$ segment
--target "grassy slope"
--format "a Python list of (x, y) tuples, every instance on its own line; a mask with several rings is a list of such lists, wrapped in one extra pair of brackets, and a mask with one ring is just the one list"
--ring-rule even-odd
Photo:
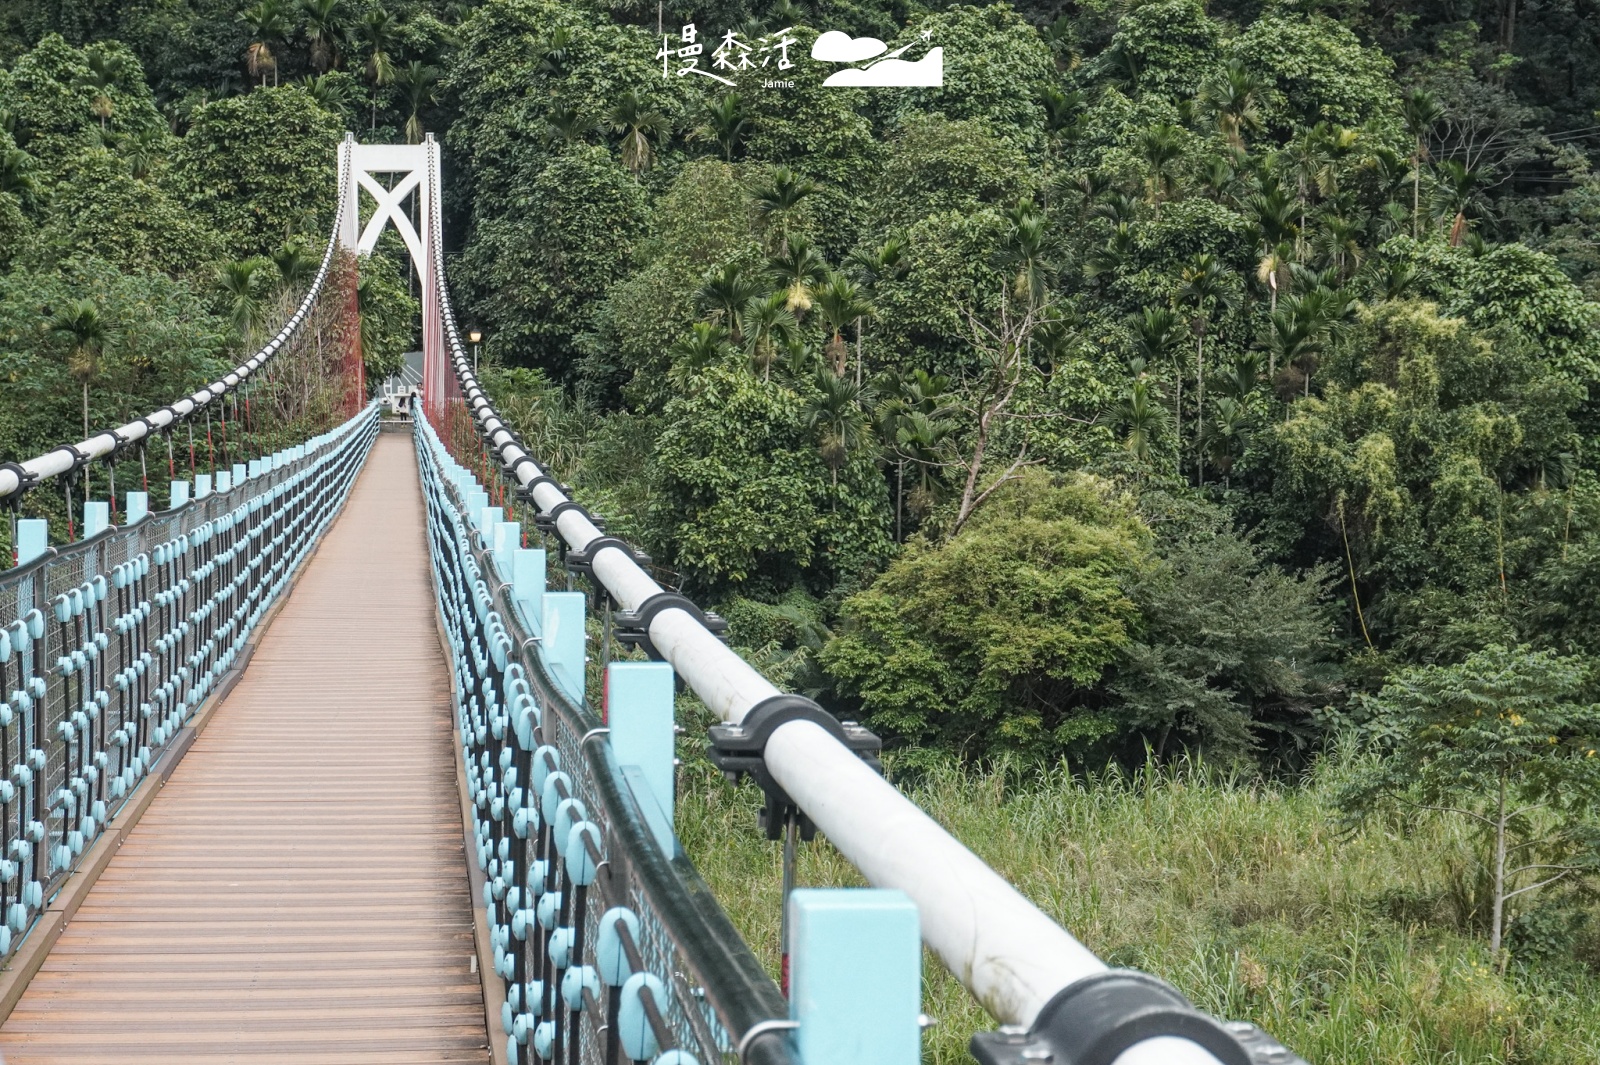
[[(1056, 776), (1020, 780), (948, 769), (934, 771), (909, 790), (918, 803), (1109, 962), (1148, 969), (1170, 980), (1206, 1010), (1259, 1023), (1317, 1065), (1488, 1063), (1594, 1064), (1600, 1057), (1600, 976), (1572, 962), (1495, 971), (1480, 937), (1462, 933), (1464, 836), (1437, 822), (1375, 827), (1349, 838), (1338, 834), (1330, 813), (1326, 780), (1295, 789), (1232, 783), (1191, 772), (1083, 782)], [(703, 760), (686, 750), (678, 809), (683, 842), (738, 927), (776, 973), (781, 855), (756, 829), (756, 790), (729, 788)], [(966, 1063), (965, 1040), (977, 1028), (992, 1026), (936, 961), (925, 967), (925, 1010), (937, 1021), (924, 1044), (927, 1062)], [(807, 886), (860, 884), (859, 876), (821, 841), (802, 848), (798, 881)]]

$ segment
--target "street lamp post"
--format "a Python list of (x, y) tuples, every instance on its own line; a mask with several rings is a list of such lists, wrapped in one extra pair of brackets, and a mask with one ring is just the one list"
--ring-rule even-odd
[(468, 334), (473, 347), (473, 371), (475, 378), (478, 374), (479, 356), (479, 347), (482, 337), (481, 331), (477, 330), (473, 330)]

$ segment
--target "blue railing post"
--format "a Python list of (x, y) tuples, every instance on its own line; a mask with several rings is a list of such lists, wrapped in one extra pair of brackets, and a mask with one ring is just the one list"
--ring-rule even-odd
[(544, 597), (542, 648), (547, 669), (574, 702), (583, 703), (585, 688), (585, 617), (586, 595), (576, 592), (547, 592)]
[(795, 1043), (801, 1062), (811, 1065), (918, 1065), (920, 1060), (921, 964), (922, 950), (917, 905), (899, 890), (855, 889), (796, 889), (789, 898), (791, 934), (790, 1015), (797, 1024)]
[(84, 537), (88, 538), (96, 535), (106, 529), (110, 523), (109, 503), (104, 501), (91, 501), (84, 504)]
[(231, 471), (227, 470), (219, 470), (215, 475), (215, 491), (220, 494), (230, 491), (233, 485), (233, 476)]
[(543, 631), (544, 603), (547, 575), (546, 550), (517, 548), (513, 553), (511, 570), (514, 596), (521, 609), (532, 635), (541, 635)]
[(16, 524), (16, 545), (18, 565), (26, 564), (44, 553), (48, 546), (48, 524), (46, 519), (19, 519)]
[(520, 547), (521, 526), (519, 522), (500, 520), (486, 530), (497, 567), (505, 578), (513, 578), (513, 551)]
[(143, 520), (148, 516), (149, 511), (148, 492), (126, 492), (125, 524), (131, 526)]
[(194, 478), (194, 498), (198, 500), (208, 498), (212, 493), (212, 478), (210, 474), (197, 474)]
[(675, 674), (669, 663), (653, 662), (613, 662), (608, 665), (605, 700), (609, 738), (615, 758), (634, 793), (635, 799), (665, 853), (672, 854), (675, 848), (674, 823), (675, 799), (675, 739), (674, 716)]
[(188, 481), (172, 480), (170, 484), (169, 508), (173, 508), (188, 502), (190, 497), (190, 485)]

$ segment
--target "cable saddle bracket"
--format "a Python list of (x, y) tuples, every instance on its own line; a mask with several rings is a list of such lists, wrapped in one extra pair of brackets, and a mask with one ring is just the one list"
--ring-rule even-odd
[(817, 828), (775, 780), (765, 762), (766, 743), (779, 727), (799, 720), (817, 724), (881, 775), (881, 738), (853, 721), (841, 722), (812, 699), (792, 694), (778, 694), (758, 702), (738, 724), (723, 724), (710, 727), (708, 753), (711, 761), (735, 784), (747, 775), (761, 788), (767, 801), (758, 821), (769, 840), (779, 840), (789, 819), (797, 820), (802, 840), (811, 841)]

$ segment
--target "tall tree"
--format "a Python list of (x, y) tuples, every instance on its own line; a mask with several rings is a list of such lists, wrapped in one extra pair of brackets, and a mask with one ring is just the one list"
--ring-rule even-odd
[(1210, 330), (1212, 316), (1219, 308), (1231, 309), (1237, 305), (1235, 278), (1222, 262), (1209, 253), (1198, 253), (1183, 266), (1180, 275), (1180, 284), (1174, 300), (1189, 311), (1189, 329), (1196, 342), (1196, 404), (1195, 429), (1197, 482), (1204, 484), (1204, 449), (1200, 443), (1205, 416), (1205, 340)]
[(743, 105), (743, 100), (738, 92), (730, 92), (705, 104), (703, 124), (695, 129), (695, 135), (701, 139), (714, 140), (722, 150), (726, 161), (731, 162), (750, 133), (752, 124)]
[(67, 362), (69, 374), (80, 384), (82, 396), (82, 440), (89, 437), (89, 390), (91, 384), (99, 374), (105, 347), (109, 337), (109, 328), (96, 303), (89, 299), (79, 299), (67, 305), (50, 319), (49, 327), (52, 332), (67, 337), (69, 344)]
[(838, 488), (838, 472), (848, 461), (852, 451), (858, 451), (867, 446), (871, 439), (871, 421), (867, 411), (876, 399), (870, 387), (857, 384), (823, 366), (814, 377), (815, 393), (808, 401), (806, 409), (807, 427), (817, 434), (819, 453), (831, 472), (834, 490)]
[(396, 72), (394, 79), (408, 110), (408, 116), (404, 130), (408, 144), (420, 144), (423, 138), (422, 111), (434, 103), (434, 87), (440, 79), (441, 71), (435, 66), (414, 60)]
[(226, 263), (218, 272), (218, 283), (227, 300), (229, 319), (244, 348), (250, 348), (266, 319), (268, 307), (260, 292), (260, 270), (262, 262), (259, 258)]
[[(865, 298), (859, 286), (844, 274), (830, 270), (816, 292), (815, 300), (818, 311), (831, 332), (825, 352), (833, 363), (833, 373), (841, 376), (845, 373), (848, 347), (842, 335), (845, 328), (875, 314), (875, 309)], [(861, 386), (863, 376), (861, 364), (858, 360), (855, 377), (856, 386)]]
[(653, 106), (635, 89), (630, 88), (621, 94), (608, 115), (613, 132), (621, 135), (621, 157), (624, 166), (637, 175), (651, 166), (654, 158), (653, 140), (664, 139), (670, 132), (671, 126), (665, 114)]
[(1260, 132), (1263, 128), (1260, 100), (1263, 87), (1262, 82), (1240, 61), (1234, 58), (1218, 74), (1201, 87), (1200, 105), (1214, 116), (1220, 131), (1231, 146), (1238, 150), (1246, 149), (1246, 135)]
[(300, 5), (313, 68), (320, 74), (337, 67), (341, 58), (341, 43), (347, 33), (346, 16), (343, 0), (301, 0)]
[(787, 166), (777, 166), (771, 173), (767, 181), (752, 188), (751, 198), (758, 215), (774, 234), (780, 246), (790, 235), (790, 226), (797, 208), (804, 200), (815, 192), (817, 187), (815, 182)]
[(397, 67), (392, 53), (398, 43), (398, 26), (394, 16), (380, 9), (368, 12), (355, 28), (355, 39), (364, 59), (364, 68), (367, 79), (372, 83), (370, 128), (375, 129), (380, 90), (393, 82)]
[(1411, 158), (1413, 194), (1413, 237), (1420, 237), (1420, 188), (1423, 166), (1429, 159), (1429, 139), (1434, 127), (1444, 117), (1444, 109), (1436, 97), (1425, 89), (1414, 89), (1405, 95), (1402, 102), (1403, 116), (1414, 145)]
[(282, 45), (288, 36), (291, 26), (289, 10), (283, 0), (258, 0), (255, 4), (243, 11), (239, 17), (250, 29), (251, 40), (246, 50), (246, 66), (252, 77), (260, 77), (262, 87), (266, 85), (266, 76), (270, 71), (275, 87), (278, 83), (278, 63), (274, 45)]
[(1584, 659), (1562, 657), (1524, 647), (1489, 646), (1458, 665), (1416, 667), (1401, 671), (1374, 697), (1365, 700), (1366, 721), (1361, 735), (1376, 757), (1344, 790), (1342, 803), (1360, 818), (1385, 807), (1434, 812), (1469, 823), (1483, 839), (1479, 860), (1490, 880), (1490, 950), (1499, 956), (1511, 902), (1547, 886), (1593, 877), (1600, 869), (1600, 831), (1590, 817), (1600, 802), (1600, 706), (1585, 698), (1590, 664)]

